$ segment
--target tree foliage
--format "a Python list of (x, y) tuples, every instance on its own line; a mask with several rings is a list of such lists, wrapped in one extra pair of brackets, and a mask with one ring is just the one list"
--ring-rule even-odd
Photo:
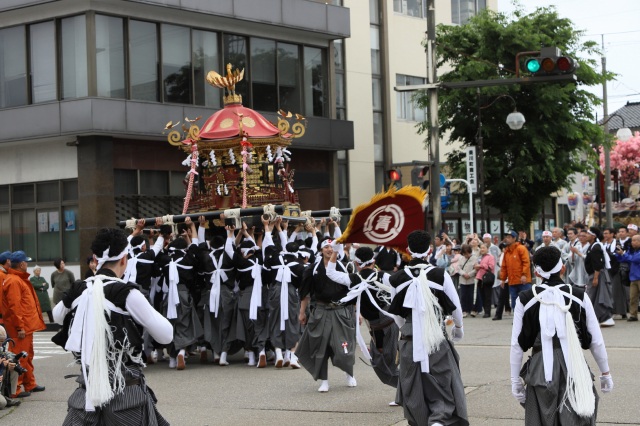
[[(515, 57), (518, 52), (537, 51), (546, 46), (556, 46), (565, 54), (577, 59), (579, 67), (576, 71), (578, 83), (547, 83), (486, 87), (479, 89), (444, 89), (439, 91), (439, 118), (441, 135), (450, 132), (448, 143), (459, 147), (448, 156), (447, 162), (454, 175), (465, 176), (464, 147), (477, 145), (479, 105), (481, 109), (484, 162), (484, 178), (487, 204), (500, 210), (514, 227), (525, 228), (542, 209), (543, 202), (554, 192), (570, 185), (573, 173), (593, 173), (597, 162), (593, 144), (602, 142), (602, 130), (595, 123), (592, 107), (600, 103), (600, 99), (585, 90), (585, 86), (602, 84), (604, 78), (611, 78), (597, 73), (595, 60), (579, 56), (597, 53), (596, 43), (580, 41), (581, 34), (569, 19), (559, 17), (555, 8), (539, 8), (529, 15), (519, 10), (511, 16), (487, 10), (472, 19), (468, 24), (459, 26), (439, 25), (437, 29), (437, 49), (439, 70), (446, 66), (451, 70), (440, 74), (440, 81), (466, 81), (515, 77)], [(505, 121), (508, 114), (513, 111), (513, 104), (507, 97), (496, 99), (503, 94), (509, 95), (515, 99), (517, 109), (527, 118), (523, 130), (510, 130)], [(417, 102), (424, 107), (428, 106), (427, 94), (417, 94)], [(422, 131), (428, 130), (428, 122), (420, 125)]]

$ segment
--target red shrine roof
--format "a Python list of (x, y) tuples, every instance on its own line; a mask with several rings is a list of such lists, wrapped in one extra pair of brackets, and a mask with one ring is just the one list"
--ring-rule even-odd
[(200, 130), (199, 137), (204, 140), (227, 140), (240, 136), (239, 118), (242, 117), (242, 128), (248, 138), (270, 138), (280, 136), (279, 129), (257, 112), (238, 103), (233, 103), (225, 106), (222, 110), (218, 111), (208, 118)]

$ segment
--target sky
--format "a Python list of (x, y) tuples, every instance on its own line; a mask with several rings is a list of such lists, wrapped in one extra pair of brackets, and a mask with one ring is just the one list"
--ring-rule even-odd
[[(606, 58), (607, 70), (618, 74), (616, 80), (607, 82), (609, 115), (629, 102), (640, 102), (640, 19), (640, 0), (609, 0), (605, 2), (601, 0), (520, 0), (527, 12), (532, 12), (538, 7), (545, 7), (554, 5), (560, 16), (568, 18), (574, 23), (576, 29), (585, 31), (584, 40), (595, 40), (601, 47), (604, 36), (604, 51)], [(514, 10), (513, 0), (498, 0), (498, 11), (508, 13)], [(587, 89), (602, 98), (603, 91), (601, 86)], [(603, 116), (602, 105), (595, 108), (599, 118)]]

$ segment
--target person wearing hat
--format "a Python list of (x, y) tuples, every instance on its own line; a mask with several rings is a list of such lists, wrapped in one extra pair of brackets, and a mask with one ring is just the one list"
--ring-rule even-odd
[(51, 301), (48, 292), (49, 285), (44, 277), (41, 276), (41, 270), (40, 266), (36, 265), (33, 270), (33, 275), (29, 279), (35, 290), (40, 304), (41, 310), (43, 313), (47, 313), (50, 323), (54, 322), (52, 314), (52, 310)]
[[(33, 361), (34, 356), (33, 339), (33, 333), (45, 329), (40, 306), (36, 293), (29, 279), (29, 273), (27, 273), (28, 263), (32, 259), (26, 255), (24, 251), (16, 251), (10, 255), (11, 266), (2, 286), (2, 309), (4, 324), (8, 335), (14, 339), (16, 345), (11, 348), (15, 354), (24, 351), (29, 355), (21, 360), (21, 364), (27, 371), (19, 376), (16, 396), (30, 396), (31, 392), (45, 391), (45, 387), (37, 384), (35, 379)], [(20, 391), (20, 386), (24, 387), (24, 392)]]
[[(456, 342), (464, 337), (462, 312), (458, 294), (448, 274), (444, 269), (434, 267), (427, 262), (430, 252), (430, 235), (424, 231), (413, 231), (407, 236), (408, 250), (412, 258), (407, 266), (390, 277), (389, 281), (396, 291), (388, 311), (405, 319), (405, 324), (400, 328), (398, 398), (403, 407), (405, 417), (410, 425), (450, 425), (465, 426), (469, 425), (467, 414), (466, 398), (459, 368), (459, 357), (451, 341)], [(454, 324), (450, 339), (445, 328), (445, 318), (448, 314), (452, 316)]]
[(638, 234), (638, 226), (635, 224), (632, 223), (627, 225), (628, 234), (629, 238), (633, 237), (633, 236)]
[[(510, 355), (512, 394), (525, 409), (525, 424), (538, 426), (565, 425), (596, 425), (598, 398), (589, 367), (582, 352), (589, 348), (601, 373), (600, 388), (603, 393), (612, 392), (614, 384), (610, 372), (605, 344), (591, 301), (584, 290), (564, 283), (561, 278), (564, 270), (560, 252), (555, 246), (540, 248), (534, 255), (535, 273), (543, 279), (541, 284), (518, 294), (514, 313)], [(523, 354), (531, 349), (533, 354), (522, 367)]]
[[(514, 308), (518, 294), (523, 291), (528, 290), (531, 286), (531, 280), (530, 257), (529, 250), (517, 240), (519, 234), (514, 230), (510, 230), (504, 236), (504, 242), (506, 247), (500, 274), (500, 279), (503, 283), (507, 280), (511, 301), (511, 308)], [(498, 316), (498, 311), (495, 315)]]

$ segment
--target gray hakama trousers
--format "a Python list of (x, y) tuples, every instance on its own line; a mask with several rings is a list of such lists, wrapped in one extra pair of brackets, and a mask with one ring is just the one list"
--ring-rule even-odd
[(299, 312), (299, 301), (296, 288), (292, 284), (288, 284), (288, 318), (285, 322), (285, 330), (281, 330), (281, 305), (280, 300), (281, 284), (277, 283), (269, 288), (269, 298), (268, 302), (269, 312), (268, 320), (269, 338), (272, 344), (275, 348), (286, 349), (293, 349), (300, 338), (300, 327), (298, 318)]
[(254, 328), (253, 348), (258, 352), (265, 350), (266, 343), (269, 337), (269, 307), (268, 300), (269, 288), (263, 283), (262, 290), (262, 301), (261, 305), (257, 310), (257, 319), (253, 320)]
[[(430, 374), (422, 373), (420, 363), (413, 362), (413, 340), (400, 340), (399, 344), (400, 358), (398, 393), (396, 397), (403, 406), (405, 417), (410, 425), (415, 426), (429, 425), (438, 422), (444, 425), (468, 426), (466, 400), (458, 363), (458, 356), (452, 344), (447, 340), (443, 341), (437, 351), (429, 355), (429, 362)], [(411, 338), (412, 326), (409, 318), (407, 323), (401, 329), (404, 339)]]
[(328, 359), (331, 359), (333, 365), (353, 377), (353, 367), (355, 363), (355, 349), (356, 343), (354, 315), (352, 306), (341, 306), (316, 302), (316, 307), (308, 318), (307, 325), (299, 342), (296, 352), (299, 362), (312, 376), (316, 380), (327, 380)]
[(609, 273), (604, 268), (599, 275), (598, 284), (596, 287), (592, 287), (593, 274), (589, 274), (587, 286), (586, 287), (588, 296), (589, 296), (593, 305), (595, 314), (600, 323), (612, 318), (613, 305), (611, 281), (609, 278)]
[[(372, 331), (371, 334), (372, 338), (370, 344), (369, 351), (372, 358), (371, 364), (376, 374), (382, 383), (397, 388), (399, 372), (397, 363), (399, 328), (392, 319), (380, 314), (381, 318), (375, 321), (369, 321), (369, 326)], [(382, 352), (378, 350), (373, 331), (380, 327), (384, 327), (382, 329), (384, 333), (382, 348)]]
[[(594, 386), (593, 391), (596, 396), (596, 410), (591, 418), (584, 418), (577, 415), (568, 404), (561, 404), (566, 388), (566, 366), (561, 348), (554, 347), (553, 353), (554, 361), (553, 365), (552, 382), (547, 383), (545, 378), (542, 352), (534, 353), (527, 362), (520, 373), (526, 384), (525, 421), (525, 426), (557, 426), (561, 425), (574, 426), (595, 426), (596, 422), (598, 401), (599, 398)], [(539, 336), (534, 347), (535, 348), (540, 346)]]
[(82, 375), (76, 380), (80, 385), (68, 399), (68, 412), (62, 426), (169, 426), (168, 422), (160, 415), (155, 406), (156, 400), (154, 393), (146, 384), (142, 372), (137, 369), (132, 369), (124, 375), (128, 381), (132, 379), (138, 380), (139, 384), (126, 386), (123, 392), (117, 395), (108, 403), (92, 412), (85, 411), (85, 396), (86, 392)]
[(203, 312), (204, 341), (209, 344), (213, 352), (218, 354), (222, 352), (228, 337), (234, 315), (236, 314), (236, 302), (234, 293), (225, 286), (221, 284), (220, 295), (220, 299), (218, 311), (218, 316), (216, 317), (215, 313), (211, 312), (209, 304), (210, 300), (210, 290), (203, 292), (202, 298)]
[(619, 273), (616, 273), (612, 280), (613, 313), (616, 314), (623, 315), (623, 316), (627, 314), (629, 305), (629, 287), (624, 286)]
[[(235, 330), (235, 338), (240, 341), (244, 342), (244, 350), (254, 350), (253, 345), (255, 333), (255, 329), (254, 322), (249, 319), (250, 303), (253, 286), (250, 286), (238, 291), (238, 301), (237, 320)], [(258, 318), (260, 315), (260, 308), (258, 308)]]
[[(179, 283), (178, 287), (179, 303), (176, 308), (177, 314), (177, 318), (169, 320), (173, 326), (174, 331), (173, 348), (177, 351), (197, 342), (199, 338), (204, 333), (194, 305), (193, 299), (185, 284)], [(166, 316), (168, 297), (164, 302), (164, 311)]]

